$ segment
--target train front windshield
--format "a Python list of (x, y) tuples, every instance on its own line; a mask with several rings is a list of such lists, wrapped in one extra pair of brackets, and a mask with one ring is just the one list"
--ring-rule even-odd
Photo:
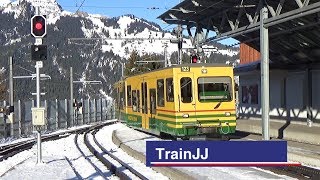
[(232, 81), (230, 77), (201, 77), (199, 78), (198, 79), (198, 98), (200, 102), (212, 102), (231, 101), (232, 99)]

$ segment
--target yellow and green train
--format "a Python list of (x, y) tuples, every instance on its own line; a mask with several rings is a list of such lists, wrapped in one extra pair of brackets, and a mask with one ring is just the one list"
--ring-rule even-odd
[(205, 135), (216, 135), (225, 136), (229, 134), (235, 133), (236, 125), (236, 117), (233, 67), (223, 64), (202, 64), (184, 64), (161, 69), (144, 73), (125, 78), (114, 85), (116, 97), (115, 98), (119, 119), (124, 122), (129, 126), (153, 133), (163, 135), (168, 134), (177, 138), (187, 139), (194, 136)]

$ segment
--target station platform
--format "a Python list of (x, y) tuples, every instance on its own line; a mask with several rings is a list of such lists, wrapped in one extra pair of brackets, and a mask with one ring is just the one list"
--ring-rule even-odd
[[(318, 145), (320, 145), (320, 124), (316, 123), (313, 123), (312, 127), (307, 126), (307, 123), (296, 122), (292, 121), (293, 122), (287, 121), (289, 122), (277, 120), (270, 120), (270, 132), (269, 130), (270, 137), (275, 138), (287, 140)], [(262, 134), (262, 123), (261, 119), (257, 118), (252, 118), (248, 119), (237, 119), (237, 125), (236, 130), (246, 132), (258, 134)]]
[[(171, 179), (213, 179), (217, 178), (219, 173), (225, 178), (239, 179), (239, 175), (247, 177), (241, 177), (244, 179), (254, 179), (255, 177), (258, 179), (263, 178), (279, 179), (277, 175), (273, 174), (273, 175), (263, 171), (259, 168), (251, 167), (209, 167), (201, 168), (201, 171), (196, 171), (200, 168), (184, 167), (152, 167), (157, 171), (167, 176)], [(146, 141), (161, 140), (152, 136), (124, 126), (124, 127), (113, 132), (112, 141), (119, 147), (125, 151), (130, 155), (134, 157), (142, 162), (146, 163)], [(307, 144), (296, 142), (288, 142), (288, 161), (295, 162), (299, 162), (305, 165), (320, 168), (320, 146), (316, 145)], [(242, 133), (240, 138), (230, 139), (233, 140), (261, 140), (261, 136), (254, 134)], [(287, 177), (279, 177), (282, 179), (287, 179)], [(211, 169), (214, 168), (214, 171)]]
[[(282, 139), (287, 141), (288, 145), (288, 160), (291, 161), (299, 162), (303, 164), (315, 167), (320, 167), (320, 125), (315, 123), (310, 127), (300, 122), (290, 122), (275, 120), (270, 120), (270, 128), (269, 132), (271, 139), (278, 140)], [(248, 135), (244, 139), (262, 140), (262, 129), (261, 125), (262, 123), (261, 119), (237, 119), (237, 126), (236, 130)], [(248, 134), (253, 133), (255, 134)]]

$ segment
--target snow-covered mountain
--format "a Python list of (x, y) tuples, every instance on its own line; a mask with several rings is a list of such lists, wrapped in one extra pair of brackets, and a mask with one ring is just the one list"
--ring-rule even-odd
[[(89, 80), (101, 80), (103, 83), (103, 87), (81, 86), (74, 93), (94, 97), (92, 94), (100, 93), (106, 95), (110, 94), (112, 87), (112, 83), (119, 79), (121, 66), (120, 62), (125, 62), (133, 50), (137, 51), (140, 56), (147, 54), (155, 54), (163, 58), (164, 50), (164, 45), (167, 44), (167, 55), (172, 61), (176, 61), (174, 54), (177, 50), (177, 44), (170, 43), (169, 39), (175, 38), (174, 34), (162, 30), (160, 26), (152, 22), (130, 15), (125, 15), (118, 17), (108, 17), (96, 14), (90, 14), (83, 12), (72, 13), (63, 10), (59, 4), (54, 0), (22, 0), (16, 1), (4, 0), (0, 0), (0, 47), (1, 45), (0, 54), (1, 68), (6, 66), (7, 62), (3, 61), (13, 54), (15, 62), (19, 62), (23, 68), (32, 69), (30, 58), (30, 45), (34, 43), (34, 38), (30, 34), (30, 19), (35, 13), (35, 7), (39, 7), (40, 14), (46, 15), (48, 24), (47, 33), (44, 44), (48, 44), (48, 50), (49, 58), (42, 70), (52, 77), (52, 81), (46, 83), (47, 98), (66, 98), (68, 95), (62, 91), (68, 91), (69, 71), (70, 66), (74, 67), (75, 79)], [(227, 60), (234, 61), (238, 53), (238, 49), (222, 48), (219, 46), (213, 51), (205, 53), (209, 57), (223, 57)], [(24, 84), (27, 90), (24, 90), (19, 93), (18, 98), (31, 97), (28, 93), (34, 89), (33, 85), (27, 84), (28, 80)], [(185, 39), (184, 48), (191, 48), (192, 46), (189, 39)], [(20, 69), (19, 72), (25, 74), (30, 72), (25, 72)]]

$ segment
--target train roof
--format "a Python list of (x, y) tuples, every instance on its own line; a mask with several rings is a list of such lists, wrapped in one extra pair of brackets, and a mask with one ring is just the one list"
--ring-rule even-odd
[(158, 69), (154, 70), (141, 73), (130, 76), (124, 77), (123, 81), (124, 80), (127, 78), (140, 75), (145, 74), (151, 73), (164, 70), (169, 69), (179, 68), (188, 66), (189, 67), (232, 67), (232, 65), (222, 64), (224, 63), (192, 63), (188, 64), (184, 64), (176, 65), (168, 67)]

